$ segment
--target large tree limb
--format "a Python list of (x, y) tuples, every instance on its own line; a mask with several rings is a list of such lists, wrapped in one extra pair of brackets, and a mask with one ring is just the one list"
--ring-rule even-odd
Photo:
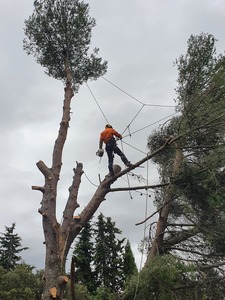
[(117, 179), (121, 177), (130, 171), (136, 168), (141, 165), (145, 162), (149, 160), (153, 157), (155, 156), (164, 150), (168, 145), (172, 143), (180, 137), (173, 138), (175, 137), (170, 136), (161, 147), (151, 153), (148, 153), (145, 157), (134, 164), (133, 164), (129, 167), (123, 170), (116, 174), (114, 174), (116, 175), (109, 180), (110, 185), (112, 183)]
[(176, 236), (173, 237), (169, 239), (164, 241), (164, 243), (163, 247), (165, 248), (169, 248), (175, 245), (185, 241), (191, 237), (196, 235), (196, 234), (200, 232), (199, 228), (196, 228), (195, 226), (195, 228), (188, 230), (183, 231)]
[(78, 193), (81, 181), (81, 177), (83, 173), (83, 167), (82, 163), (77, 163), (77, 167), (75, 168), (74, 169), (74, 175), (72, 184), (70, 188), (69, 189), (69, 197), (63, 213), (63, 220), (62, 224), (60, 228), (59, 240), (60, 253), (61, 257), (61, 261), (64, 262), (66, 244), (70, 229), (71, 225), (72, 223), (73, 225), (73, 218), (74, 212), (79, 205), (77, 202)]
[(154, 189), (167, 186), (171, 183), (165, 183), (163, 184), (149, 185), (141, 186), (125, 187), (116, 188), (112, 188), (108, 191), (110, 192), (125, 191), (139, 190), (142, 189), (146, 190), (149, 189)]

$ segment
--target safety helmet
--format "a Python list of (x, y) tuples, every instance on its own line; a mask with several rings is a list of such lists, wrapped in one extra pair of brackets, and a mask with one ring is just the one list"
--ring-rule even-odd
[(112, 125), (108, 124), (106, 124), (105, 128), (112, 128)]

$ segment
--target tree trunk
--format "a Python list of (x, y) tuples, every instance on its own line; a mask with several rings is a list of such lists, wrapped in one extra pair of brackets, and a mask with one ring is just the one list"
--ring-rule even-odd
[[(56, 213), (57, 186), (59, 180), (62, 163), (62, 154), (67, 135), (70, 118), (70, 108), (71, 100), (74, 94), (72, 87), (72, 79), (70, 69), (66, 68), (67, 80), (65, 90), (63, 110), (63, 114), (57, 138), (55, 142), (53, 153), (52, 164), (51, 168), (47, 167), (43, 161), (38, 161), (37, 166), (44, 176), (46, 184), (42, 187), (33, 185), (32, 189), (41, 191), (43, 196), (39, 212), (42, 216), (43, 230), (45, 239), (44, 243), (46, 247), (44, 286), (44, 290), (42, 296), (43, 300), (57, 299), (61, 300), (68, 280), (65, 274), (65, 265), (67, 256), (74, 239), (96, 211), (110, 189), (110, 185), (117, 179), (111, 179), (107, 177), (102, 181), (89, 203), (82, 212), (79, 217), (74, 218), (74, 212), (79, 205), (77, 202), (78, 193), (81, 181), (81, 177), (83, 173), (83, 165), (79, 162), (74, 170), (74, 175), (71, 187), (69, 189), (69, 196), (63, 214), (63, 220), (61, 225), (57, 222)], [(121, 171), (121, 167), (116, 166), (115, 174)]]
[[(163, 242), (165, 231), (167, 227), (167, 222), (171, 206), (172, 206), (173, 197), (175, 185), (171, 184), (167, 187), (165, 200), (162, 208), (159, 213), (159, 218), (157, 223), (155, 236), (148, 255), (147, 258), (145, 266), (147, 267), (150, 264), (151, 260), (155, 255), (160, 254), (163, 252)], [(178, 148), (177, 148), (174, 161), (172, 176), (172, 178), (176, 178), (180, 171), (183, 159), (183, 150)]]

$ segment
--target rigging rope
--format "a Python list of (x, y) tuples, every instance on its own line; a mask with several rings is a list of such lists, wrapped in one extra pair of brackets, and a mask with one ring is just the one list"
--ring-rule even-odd
[(127, 92), (125, 91), (121, 88), (116, 85), (104, 77), (102, 76), (103, 79), (118, 89), (131, 98), (137, 102), (143, 105), (155, 107), (176, 107), (173, 105), (168, 105), (152, 104), (147, 104), (142, 102)]
[[(133, 118), (129, 124), (122, 133), (121, 135), (123, 135), (124, 132), (128, 129), (128, 131), (130, 126), (137, 117), (138, 115), (144, 107), (146, 105), (143, 104), (142, 106)], [(131, 137), (131, 134), (130, 135)]]
[(123, 138), (124, 138), (131, 135), (141, 131), (145, 129), (158, 123), (159, 122), (160, 122), (170, 117), (174, 116), (174, 115), (179, 113), (180, 112), (176, 112), (174, 113), (169, 115), (165, 117), (150, 124), (146, 126), (145, 126), (142, 128), (130, 133), (130, 134), (124, 136)]
[(92, 91), (86, 81), (86, 85), (88, 88), (95, 101), (103, 116), (106, 121), (106, 123), (109, 123), (106, 117), (106, 116), (100, 106)]
[[(126, 173), (128, 184), (129, 189), (130, 187), (130, 183), (128, 173)], [(128, 192), (129, 192), (130, 199), (133, 199), (131, 193), (130, 188)], [(121, 142), (121, 147), (123, 152), (124, 152), (122, 140)]]

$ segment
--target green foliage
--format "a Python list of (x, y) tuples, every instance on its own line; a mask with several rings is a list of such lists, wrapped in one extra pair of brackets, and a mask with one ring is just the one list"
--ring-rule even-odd
[(118, 240), (117, 235), (122, 233), (115, 225), (111, 218), (107, 217), (107, 218), (101, 213), (98, 217), (96, 223), (88, 223), (86, 227), (82, 231), (73, 253), (76, 257), (76, 282), (80, 285), (85, 286), (95, 299), (103, 299), (103, 294), (106, 299), (117, 299), (119, 293), (124, 287), (124, 282), (133, 274), (137, 272), (137, 269), (129, 241), (128, 241), (124, 248), (123, 242), (124, 244), (125, 239)]
[(92, 300), (117, 300), (121, 299), (116, 293), (112, 292), (109, 288), (105, 287), (99, 287), (97, 290), (95, 295), (94, 295)]
[(90, 222), (88, 222), (85, 226), (81, 233), (78, 241), (76, 244), (73, 252), (76, 258), (76, 282), (82, 282), (87, 288), (92, 293), (95, 289), (95, 278), (94, 273), (92, 269), (93, 255), (94, 250), (92, 241), (93, 231)]
[(13, 223), (11, 227), (5, 227), (6, 231), (0, 238), (0, 265), (4, 267), (7, 271), (14, 269), (17, 263), (21, 260), (21, 256), (17, 255), (22, 251), (28, 249), (28, 247), (22, 247), (21, 249), (21, 237), (14, 233), (15, 227), (15, 223)]
[(103, 214), (100, 214), (96, 223), (96, 228), (95, 232), (96, 236), (96, 241), (94, 259), (95, 270), (96, 274), (97, 286), (109, 287), (113, 291), (119, 291), (123, 286), (124, 277), (123, 270), (123, 248), (122, 244), (124, 241), (124, 239), (120, 240), (116, 239), (116, 235), (122, 232), (115, 226), (115, 222), (112, 222), (111, 218), (107, 217), (105, 222)]
[(40, 282), (39, 277), (32, 272), (33, 268), (32, 266), (22, 264), (24, 265), (18, 265), (11, 271), (7, 271), (0, 266), (0, 300), (36, 300), (40, 299), (41, 295), (41, 286)]
[(69, 66), (73, 76), (76, 87), (89, 79), (96, 79), (105, 73), (107, 68), (107, 63), (97, 56), (98, 52), (97, 48), (92, 49), (94, 50), (89, 55), (92, 28), (95, 26), (95, 20), (89, 16), (89, 6), (82, 1), (76, 0), (34, 0), (34, 12), (25, 22), (25, 30), (24, 49), (28, 54), (32, 54), (42, 66), (46, 68), (46, 73), (53, 78), (65, 81), (65, 66)]
[(206, 88), (208, 84), (209, 80), (215, 71), (215, 66), (217, 59), (215, 56), (216, 51), (215, 48), (215, 38), (210, 34), (202, 33), (199, 35), (191, 35), (188, 40), (188, 44), (187, 51), (186, 55), (181, 55), (179, 59), (175, 61), (178, 68), (179, 77), (178, 75), (178, 86), (176, 90), (178, 95), (178, 105), (177, 109), (183, 111), (188, 108), (190, 102), (193, 102), (193, 96), (196, 96), (202, 93)]
[(124, 252), (123, 265), (123, 271), (125, 279), (125, 282), (133, 275), (138, 273), (137, 267), (135, 261), (135, 260), (131, 247), (129, 240), (127, 240), (127, 242), (125, 246)]
[(137, 300), (162, 300), (185, 299), (189, 299), (184, 297), (184, 292), (183, 294), (183, 298), (179, 297), (179, 293), (176, 292), (176, 288), (182, 283), (182, 273), (187, 272), (192, 273), (192, 268), (186, 266), (178, 260), (173, 256), (169, 255), (164, 255), (162, 256), (158, 256), (153, 259), (149, 268), (144, 268), (140, 273), (140, 275), (132, 277), (128, 283), (125, 290), (123, 298), (125, 300), (134, 299), (135, 294)]

